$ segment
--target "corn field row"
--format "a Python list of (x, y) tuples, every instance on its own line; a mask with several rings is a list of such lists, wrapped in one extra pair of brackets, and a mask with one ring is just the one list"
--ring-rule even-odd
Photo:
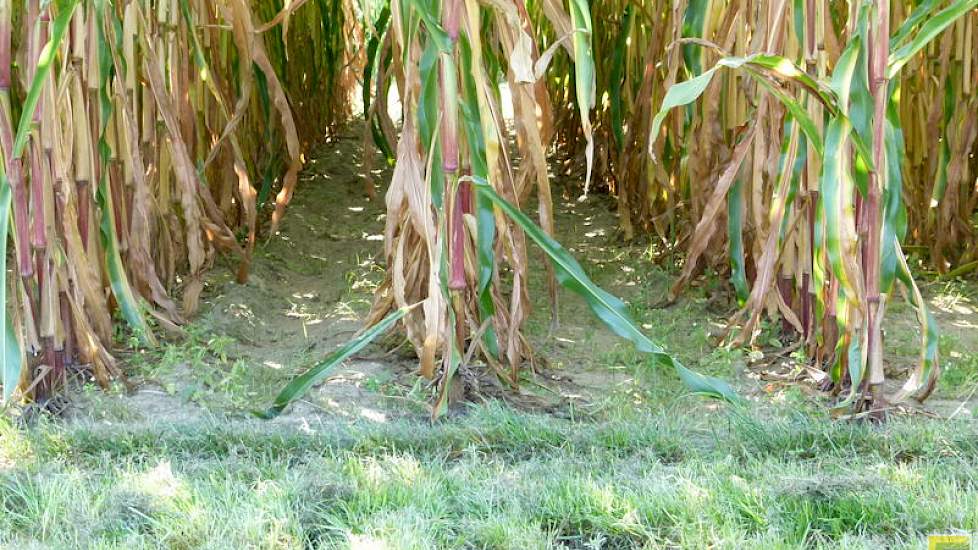
[(3, 182), (0, 191), (0, 228), (12, 265), (0, 302), (5, 327), (3, 385), (7, 400), (19, 386), (24, 396), (42, 401), (58, 390), (68, 372), (81, 368), (103, 384), (122, 374), (110, 351), (118, 330), (127, 330), (147, 346), (157, 345), (157, 330), (175, 329), (196, 312), (205, 274), (217, 254), (231, 255), (239, 266), (237, 280), (246, 280), (262, 219), (273, 233), (294, 191), (306, 143), (350, 115), (346, 103), (289, 99), (325, 97), (355, 81), (338, 28), (354, 19), (340, 1), (316, 0), (304, 10), (315, 17), (293, 18), (291, 10), (279, 11), (274, 2), (171, 0), (148, 2), (0, 0), (0, 92), (2, 99)]
[[(367, 166), (390, 161), (395, 169), (386, 193), (385, 276), (363, 332), (285, 389), (270, 412), (274, 413), (383, 331), (398, 324), (417, 352), (420, 375), (433, 381), (433, 417), (459, 394), (460, 372), (479, 361), (514, 389), (534, 356), (523, 330), (531, 310), (527, 275), (539, 247), (546, 259), (550, 315), (556, 325), (560, 287), (579, 295), (610, 329), (676, 372), (693, 391), (739, 402), (728, 383), (690, 371), (640, 331), (624, 303), (595, 285), (574, 258), (555, 241), (550, 159), (555, 152), (579, 165), (579, 194), (610, 193), (616, 198), (622, 237), (650, 240), (661, 261), (682, 263), (672, 299), (707, 267), (725, 274), (741, 308), (730, 321), (729, 344), (751, 344), (763, 318), (780, 321), (812, 364), (825, 370), (840, 412), (878, 411), (900, 400), (927, 398), (939, 373), (937, 327), (911, 272), (954, 277), (976, 270), (976, 40), (978, 0), (867, 1), (791, 0), (358, 0), (0, 0), (0, 88), (2, 92), (0, 229), (11, 268), (1, 294), (4, 399), (44, 400), (59, 391), (69, 373), (82, 372), (104, 384), (123, 375), (110, 349), (121, 332), (154, 347), (160, 334), (174, 331), (196, 312), (205, 274), (219, 253), (235, 260), (238, 282), (245, 282), (256, 246), (274, 234), (291, 198), (307, 149), (350, 119), (362, 102)], [(887, 303), (903, 298), (913, 306), (920, 322), (920, 365), (907, 379), (886, 385), (882, 333)], [(393, 93), (403, 107), (396, 121), (386, 107)], [(363, 193), (374, 199), (378, 182), (366, 180)]]

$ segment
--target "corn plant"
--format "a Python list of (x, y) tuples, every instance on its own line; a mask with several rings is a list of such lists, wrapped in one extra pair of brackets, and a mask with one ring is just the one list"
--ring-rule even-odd
[[(421, 359), (421, 373), (437, 383), (436, 417), (450, 397), (454, 377), (477, 352), (503, 380), (515, 386), (529, 347), (518, 330), (526, 316), (526, 250), (521, 233), (540, 245), (554, 265), (550, 302), (556, 312), (556, 282), (586, 297), (596, 314), (617, 332), (671, 365), (697, 391), (735, 399), (724, 385), (688, 372), (633, 328), (621, 304), (593, 285), (552, 238), (552, 207), (543, 147), (553, 136), (571, 155), (583, 147), (582, 195), (586, 196), (594, 169), (617, 198), (624, 237), (647, 231), (667, 250), (684, 248), (683, 269), (671, 292), (675, 298), (708, 260), (715, 264), (726, 248), (731, 282), (742, 309), (730, 322), (738, 330), (734, 344), (754, 342), (762, 315), (780, 317), (812, 359), (830, 372), (831, 388), (841, 396), (836, 410), (876, 413), (908, 397), (926, 398), (938, 374), (937, 333), (903, 252), (909, 210), (903, 202), (906, 159), (900, 107), (900, 70), (952, 25), (968, 44), (974, 2), (925, 2), (909, 13), (884, 3), (795, 2), (727, 3), (700, 1), (570, 3), (570, 16), (554, 1), (512, 7), (468, 2), (390, 4), (387, 42), (396, 54), (391, 61), (406, 112), (388, 204), (388, 277), (377, 298), (370, 324), (400, 317)], [(882, 322), (885, 306), (899, 283), (922, 325), (919, 367), (897, 392), (884, 391)], [(513, 174), (494, 73), (503, 74), (513, 96), (521, 161)], [(542, 226), (538, 228), (518, 208), (536, 190)], [(513, 282), (501, 286), (497, 258), (509, 262)], [(611, 64), (598, 68), (584, 52), (595, 52)], [(592, 8), (615, 17), (584, 22)], [(590, 119), (601, 90), (597, 127)], [(547, 49), (538, 54), (532, 36), (540, 37)], [(967, 174), (959, 152), (956, 178)], [(333, 364), (316, 367), (323, 376)], [(900, 21), (891, 37), (890, 20)]]
[[(394, 0), (380, 12), (379, 20), (391, 19), (388, 40), (393, 53), (393, 69), (405, 115), (396, 153), (395, 169), (386, 198), (388, 210), (385, 238), (388, 272), (366, 325), (371, 327), (386, 326), (398, 318), (419, 355), (421, 375), (434, 381), (436, 395), (431, 416), (442, 415), (448, 402), (459, 395), (459, 375), (478, 356), (507, 384), (516, 388), (531, 349), (521, 330), (530, 308), (526, 285), (529, 262), (526, 236), (543, 251), (548, 271), (552, 320), (556, 323), (557, 285), (580, 295), (608, 327), (657, 361), (672, 367), (693, 391), (734, 401), (739, 399), (725, 382), (692, 372), (644, 335), (631, 318), (624, 303), (593, 284), (577, 261), (553, 239), (553, 210), (546, 153), (553, 131), (549, 123), (551, 108), (543, 77), (556, 48), (565, 47), (574, 64), (574, 86), (585, 143), (585, 193), (594, 152), (589, 113), (594, 104), (595, 67), (590, 43), (591, 18), (587, 1), (571, 0), (568, 13), (559, 3), (547, 1), (544, 11), (554, 26), (564, 31), (563, 37), (542, 54), (536, 47), (526, 5), (464, 0), (437, 2)], [(379, 333), (371, 329), (288, 386), (265, 416), (274, 414), (347, 356), (343, 350), (357, 349)], [(498, 73), (503, 73), (517, 118), (515, 133), (522, 161), (515, 170), (506, 145), (511, 137), (503, 119)], [(539, 203), (539, 227), (518, 206), (535, 190)], [(376, 128), (370, 129), (380, 142), (385, 136)]]
[[(752, 338), (760, 316), (772, 302), (803, 338), (812, 356), (826, 364), (836, 387), (850, 387), (839, 408), (878, 411), (912, 396), (922, 400), (931, 392), (938, 373), (937, 329), (910, 271), (902, 246), (907, 226), (903, 195), (904, 140), (898, 115), (901, 69), (936, 36), (978, 5), (975, 1), (958, 1), (935, 13), (930, 3), (917, 8), (925, 13), (911, 14), (891, 38), (889, 30), (891, 16), (887, 1), (861, 4), (849, 23), (849, 40), (828, 75), (826, 63), (816, 63), (822, 78), (812, 76), (787, 58), (768, 54), (721, 58), (716, 66), (689, 80), (671, 87), (652, 123), (651, 136), (657, 136), (670, 109), (693, 102), (705, 92), (714, 76), (723, 68), (738, 70), (764, 93), (712, 194), (691, 238), (689, 256), (678, 286), (687, 281), (717, 226), (716, 220), (725, 199), (733, 205), (734, 182), (756, 135), (775, 102), (781, 107), (786, 132), (780, 148), (779, 181), (769, 209), (767, 238), (759, 258), (753, 285), (736, 320), (742, 320), (738, 342)], [(922, 339), (918, 367), (898, 391), (887, 393), (884, 386), (882, 323), (885, 308), (898, 280), (920, 319)], [(777, 272), (803, 275), (792, 285), (776, 285)], [(743, 273), (742, 259), (732, 255), (733, 272)], [(795, 160), (803, 148), (806, 162), (798, 166)], [(786, 88), (789, 82), (803, 97)], [(802, 172), (802, 178), (792, 177), (796, 169)]]
[(0, 215), (0, 235), (6, 245), (12, 241), (13, 277), (0, 290), (0, 325), (4, 326), (2, 382), (5, 401), (16, 394), (43, 402), (60, 388), (68, 371), (80, 371), (104, 384), (123, 375), (110, 351), (120, 322), (145, 346), (156, 346), (155, 325), (173, 330), (197, 309), (205, 272), (219, 251), (238, 259), (237, 280), (245, 281), (261, 227), (260, 211), (271, 213), (265, 231), (274, 233), (296, 185), (304, 147), (347, 116), (348, 102), (293, 102), (286, 91), (345, 97), (355, 77), (340, 61), (349, 58), (343, 38), (348, 15), (339, 1), (317, 0), (281, 6), (272, 1), (132, 0), (0, 1)]

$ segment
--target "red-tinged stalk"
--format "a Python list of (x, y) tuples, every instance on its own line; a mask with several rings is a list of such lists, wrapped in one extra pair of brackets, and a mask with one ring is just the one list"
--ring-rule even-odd
[[(46, 108), (47, 94), (42, 93), (35, 111), (32, 115), (33, 120), (32, 143), (29, 148), (30, 172), (31, 238), (30, 244), (34, 251), (34, 257), (38, 274), (38, 285), (41, 285), (43, 271), (44, 252), (47, 247), (47, 239), (45, 223), (44, 192), (45, 185), (43, 149), (39, 134), (39, 130), (44, 112)], [(29, 59), (31, 80), (36, 73), (37, 63), (41, 49), (48, 39), (48, 27), (50, 23), (50, 13), (46, 10), (39, 15), (36, 37), (32, 42), (34, 46)]]
[[(19, 275), (26, 281), (33, 277), (34, 269), (30, 252), (29, 210), (26, 186), (24, 185), (23, 166), (21, 159), (12, 158), (8, 160), (8, 177), (10, 181), (14, 209), (13, 214), (15, 237), (15, 241), (18, 263)], [(9, 108), (5, 107), (5, 111), (9, 112)]]
[[(30, 147), (31, 183), (30, 188), (32, 216), (31, 221), (31, 244), (35, 252), (35, 260), (40, 261), (43, 256), (43, 252), (47, 247), (47, 237), (45, 229), (44, 208), (44, 160), (42, 148), (36, 140)], [(38, 104), (38, 113), (44, 110), (44, 98)]]
[[(18, 314), (7, 318), (18, 333), (19, 350), (4, 348), (2, 378), (4, 399), (10, 399), (12, 375), (21, 374), (25, 397), (41, 400), (57, 390), (65, 365), (79, 359), (92, 365), (93, 374), (103, 384), (116, 374), (110, 354), (112, 307), (138, 311), (138, 301), (125, 296), (127, 287), (116, 283), (128, 269), (141, 297), (164, 303), (188, 257), (186, 220), (172, 211), (182, 198), (174, 194), (172, 157), (166, 143), (181, 139), (193, 156), (213, 139), (220, 93), (235, 94), (235, 55), (220, 38), (225, 32), (215, 2), (167, 0), (154, 3), (154, 22), (173, 38), (160, 41), (160, 50), (167, 49), (159, 70), (169, 77), (161, 95), (178, 105), (178, 128), (158, 126), (160, 96), (139, 92), (136, 83), (145, 79), (146, 67), (138, 51), (125, 51), (128, 70), (109, 75), (100, 64), (100, 24), (111, 28), (116, 18), (133, 13), (134, 1), (108, 2), (29, 0), (0, 0), (0, 143), (10, 187), (6, 189), (16, 261), (16, 292), (0, 306)], [(320, 39), (316, 33), (328, 30), (324, 25), (298, 26), (288, 35), (323, 41), (329, 37), (338, 53), (324, 64), (330, 80), (308, 70), (321, 70), (321, 48), (289, 47), (296, 62), (274, 59), (263, 72), (281, 70), (294, 87), (278, 91), (275, 107), (285, 112), (294, 107), (302, 110), (312, 131), (289, 140), (289, 154), (298, 159), (304, 141), (310, 144), (323, 135), (318, 117), (333, 110), (320, 101), (311, 110), (303, 99), (334, 85), (331, 80), (344, 55), (341, 33)], [(93, 185), (108, 180), (123, 265), (104, 264)], [(134, 200), (132, 181), (135, 168), (121, 152), (142, 147), (148, 152), (165, 151), (138, 173), (150, 180), (147, 189), (158, 193), (154, 202)], [(213, 177), (211, 187), (201, 184), (199, 191), (206, 200), (215, 189), (222, 193), (215, 202), (226, 208), (224, 219), (239, 216), (239, 227), (257, 228), (252, 220), (245, 226), (233, 189)], [(136, 130), (124, 123), (116, 105), (104, 105), (99, 92), (124, 89), (135, 108)], [(281, 149), (279, 136), (268, 131), (265, 143), (244, 142), (243, 159), (272, 156)], [(94, 144), (99, 142), (106, 108), (116, 114), (106, 135), (114, 157), (107, 163), (96, 159)], [(159, 241), (160, 246), (137, 261), (126, 251), (128, 238), (135, 234)], [(198, 16), (213, 38), (199, 45), (188, 39), (194, 27), (179, 16), (186, 5), (188, 20)], [(172, 287), (144, 285), (142, 275), (163, 268)], [(117, 148), (119, 136), (141, 136), (144, 141)], [(211, 58), (216, 71), (198, 71), (201, 60)], [(447, 27), (458, 27), (458, 13), (446, 16)], [(206, 94), (205, 80), (217, 83), (213, 98)], [(235, 134), (250, 130), (251, 112)], [(229, 166), (214, 166), (214, 175), (230, 173)], [(207, 246), (195, 249), (202, 259), (213, 250)], [(221, 244), (234, 243), (233, 233), (228, 231)], [(180, 316), (169, 311), (165, 321), (180, 320)], [(27, 364), (12, 358), (26, 351)], [(297, 102), (279, 101), (287, 91)], [(51, 39), (57, 39), (52, 50), (45, 49)], [(188, 192), (187, 202), (201, 199)], [(337, 83), (338, 92), (351, 84)], [(112, 103), (121, 98), (109, 93)], [(275, 174), (267, 175), (273, 187)], [(300, 13), (321, 14), (311, 9)], [(69, 109), (68, 117), (58, 109)]]
[[(75, 332), (73, 324), (67, 286), (59, 284), (58, 302), (60, 321), (62, 328), (63, 341), (59, 342), (60, 346), (59, 354), (62, 367), (75, 364)], [(59, 191), (55, 198), (54, 205), (57, 231), (63, 235), (64, 231), (63, 227), (66, 222), (64, 213), (65, 209), (65, 199), (63, 191), (69, 183), (63, 178), (59, 178), (57, 187)]]
[(875, 0), (875, 21), (870, 31), (869, 89), (874, 101), (873, 136), (872, 142), (874, 169), (870, 175), (868, 195), (864, 204), (867, 241), (866, 251), (862, 259), (867, 295), (867, 310), (866, 314), (868, 330), (867, 353), (868, 389), (875, 408), (884, 406), (883, 386), (885, 379), (882, 361), (882, 320), (884, 304), (880, 292), (880, 264), (882, 221), (881, 211), (882, 193), (885, 183), (885, 122), (888, 81), (887, 77), (890, 15), (889, 0)]
[[(53, 78), (47, 78), (42, 102), (40, 134), (43, 149), (42, 162), (44, 168), (43, 179), (43, 204), (45, 240), (58, 239), (63, 221), (56, 188), (59, 188), (64, 176), (61, 157), (55, 153), (55, 144), (60, 141), (58, 122), (55, 111), (56, 101), (55, 83)], [(67, 305), (64, 281), (58, 277), (57, 268), (51, 254), (45, 253), (44, 258), (45, 268), (49, 274), (44, 314), (45, 353), (53, 368), (51, 375), (53, 388), (55, 390), (65, 381), (66, 343), (71, 334), (65, 329), (71, 325), (64, 322)]]
[(444, 14), (443, 25), (448, 35), (454, 43), (458, 38), (461, 24), (462, 8), (462, 0), (445, 0), (444, 7)]
[[(15, 242), (26, 243), (26, 225), (27, 219), (26, 199), (22, 182), (22, 172), (20, 160), (13, 158), (13, 130), (12, 113), (10, 101), (12, 56), (11, 47), (12, 19), (11, 0), (0, 0), (0, 142), (3, 148), (8, 179), (12, 187), (14, 210)], [(21, 276), (29, 276), (32, 270), (26, 248), (20, 245), (17, 249), (18, 270)], [(29, 268), (25, 275), (25, 266)], [(6, 242), (3, 247), (6, 251)]]
[(449, 289), (455, 291), (463, 291), (466, 287), (464, 268), (464, 220), (465, 204), (462, 189), (464, 182), (458, 186), (454, 196), (453, 207), (450, 214), (451, 232), (450, 238), (451, 240)]
[[(54, 347), (54, 329), (49, 294), (55, 284), (47, 251), (48, 247), (48, 208), (47, 204), (51, 173), (49, 159), (51, 136), (45, 134), (44, 121), (50, 98), (46, 89), (41, 95), (33, 117), (32, 143), (29, 148), (31, 172), (30, 178), (31, 222), (31, 246), (33, 250), (36, 275), (36, 294), (32, 299), (41, 348), (39, 358), (40, 364), (35, 373), (40, 379), (33, 396), (41, 402), (54, 393), (63, 374), (63, 365), (60, 371)], [(49, 10), (44, 10), (40, 15), (35, 50), (31, 58), (35, 66), (42, 47), (48, 40), (50, 17)], [(45, 87), (50, 86), (50, 79)]]
[(455, 46), (459, 32), (461, 19), (461, 3), (457, 0), (447, 0), (444, 5), (442, 19), (443, 26), (448, 33), (452, 46), (452, 51), (441, 53), (441, 62), (440, 83), (442, 114), (440, 130), (442, 157), (442, 168), (445, 175), (446, 195), (446, 210), (450, 227), (449, 242), (449, 257), (450, 267), (448, 285), (451, 291), (463, 291), (466, 287), (464, 268), (464, 234), (463, 203), (458, 182), (459, 158), (458, 91), (456, 68), (454, 57)]
[(11, 186), (13, 207), (14, 239), (17, 255), (18, 274), (26, 280), (33, 275), (33, 266), (30, 260), (28, 229), (29, 213), (21, 160), (13, 156), (13, 147), (14, 135), (10, 93), (11, 89), (11, 69), (13, 60), (11, 48), (12, 28), (12, 11), (11, 0), (0, 0), (0, 104), (0, 141), (3, 147), (8, 179)]

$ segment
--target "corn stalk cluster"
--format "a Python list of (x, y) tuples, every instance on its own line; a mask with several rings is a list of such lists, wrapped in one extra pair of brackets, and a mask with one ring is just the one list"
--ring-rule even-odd
[[(531, 21), (521, 3), (450, 0), (443, 2), (393, 0), (381, 15), (391, 20), (379, 38), (390, 55), (378, 73), (391, 73), (404, 108), (404, 122), (396, 152), (396, 168), (386, 197), (388, 211), (385, 241), (389, 272), (375, 305), (372, 320), (377, 321), (393, 309), (420, 302), (422, 306), (408, 313), (403, 321), (409, 338), (419, 353), (421, 375), (439, 380), (436, 414), (452, 395), (452, 382), (457, 372), (478, 352), (503, 380), (515, 385), (531, 350), (520, 330), (529, 313), (527, 283), (530, 260), (525, 234), (493, 204), (493, 197), (520, 205), (534, 189), (539, 199), (539, 222), (548, 235), (554, 231), (546, 153), (551, 139), (550, 103), (543, 81), (534, 74), (539, 54), (530, 32)], [(499, 83), (507, 82), (518, 124), (508, 129), (503, 114)], [(507, 141), (515, 136), (522, 161), (515, 169)], [(591, 56), (589, 48), (568, 46), (570, 55)], [(570, 17), (559, 5), (555, 14), (570, 29)], [(556, 279), (550, 267), (551, 299), (556, 300)], [(593, 88), (593, 78), (580, 84), (587, 92)], [(581, 33), (574, 40), (582, 43), (588, 38)]]
[[(693, 390), (733, 400), (737, 398), (725, 383), (688, 370), (638, 330), (624, 303), (593, 284), (576, 260), (553, 239), (554, 216), (547, 158), (554, 132), (554, 110), (545, 80), (549, 63), (556, 58), (573, 68), (564, 83), (576, 97), (574, 124), (581, 130), (585, 189), (590, 181), (594, 148), (590, 114), (595, 102), (595, 63), (592, 55), (590, 6), (586, 0), (547, 0), (532, 8), (558, 36), (543, 50), (535, 39), (537, 22), (524, 2), (488, 0), (393, 0), (378, 10), (368, 53), (367, 77), (389, 75), (403, 104), (403, 126), (394, 157), (395, 169), (386, 197), (388, 210), (386, 233), (387, 278), (380, 289), (367, 325), (380, 326), (399, 318), (419, 356), (421, 375), (434, 381), (433, 417), (442, 414), (446, 404), (464, 394), (473, 362), (482, 361), (505, 385), (518, 386), (525, 366), (533, 364), (532, 350), (521, 330), (530, 311), (528, 280), (536, 252), (528, 250), (529, 241), (541, 248), (553, 323), (557, 322), (557, 298), (559, 285), (583, 297), (596, 315), (615, 332), (635, 344), (639, 350), (672, 367)], [(376, 109), (367, 108), (368, 130), (384, 151), (390, 125)], [(305, 381), (285, 390), (270, 413), (279, 412)], [(383, 99), (390, 83), (379, 82), (377, 97)], [(522, 211), (532, 206), (538, 211), (536, 222)], [(328, 359), (312, 371), (323, 371), (335, 363)], [(503, 117), (508, 107), (515, 116), (511, 125)]]
[[(977, 188), (976, 44), (978, 2), (926, 0), (919, 2), (797, 0), (629, 2), (596, 0), (591, 9), (610, 16), (595, 18), (593, 41), (595, 56), (610, 61), (598, 69), (596, 123), (596, 177), (616, 195), (623, 238), (648, 237), (663, 259), (684, 253), (684, 267), (671, 292), (673, 300), (705, 266), (727, 273), (742, 309), (732, 318), (733, 343), (754, 342), (762, 317), (781, 320), (785, 331), (796, 335), (810, 359), (831, 373), (831, 388), (840, 393), (845, 407), (927, 396), (938, 373), (936, 327), (910, 274), (905, 248), (921, 268), (957, 276), (975, 269)], [(883, 395), (882, 320), (887, 301), (902, 295), (916, 308), (921, 327), (921, 352), (917, 367), (900, 388)], [(573, 155), (580, 151), (581, 131), (558, 115), (557, 141)], [(563, 84), (570, 72), (556, 69), (548, 84), (569, 108), (576, 101)], [(541, 34), (554, 37), (559, 34), (541, 18)]]
[[(152, 325), (174, 328), (197, 309), (205, 271), (220, 252), (236, 262), (239, 281), (245, 281), (260, 233), (274, 233), (293, 194), (306, 145), (351, 115), (349, 93), (360, 80), (366, 135), (395, 168), (386, 199), (385, 251), (388, 269), (364, 332), (289, 386), (271, 409), (272, 414), (385, 329), (400, 323), (419, 356), (421, 375), (434, 380), (434, 416), (465, 391), (469, 365), (480, 360), (505, 383), (515, 387), (534, 356), (522, 330), (529, 313), (528, 278), (541, 248), (554, 324), (559, 286), (578, 294), (613, 331), (676, 372), (693, 391), (737, 401), (727, 384), (688, 370), (640, 332), (621, 301), (594, 285), (574, 258), (556, 242), (548, 156), (554, 142), (579, 160), (581, 191), (586, 197), (592, 182), (615, 193), (624, 237), (649, 236), (660, 251), (684, 251), (683, 270), (672, 291), (675, 297), (706, 264), (727, 271), (741, 308), (732, 321), (734, 343), (753, 342), (763, 317), (779, 318), (814, 363), (824, 367), (846, 411), (929, 394), (938, 372), (936, 328), (911, 274), (905, 244), (936, 271), (960, 274), (978, 265), (975, 249), (975, 61), (976, 0), (924, 0), (920, 2), (797, 0), (532, 0), (289, 0), (0, 0), (0, 146), (0, 234), (11, 244), (12, 275), (0, 293), (4, 392), (42, 399), (54, 391), (68, 369), (83, 364), (102, 383), (119, 373), (109, 352), (116, 316), (146, 345), (156, 344)], [(917, 311), (921, 326), (920, 364), (898, 390), (884, 388), (882, 321), (887, 302), (901, 292)], [(401, 105), (401, 120), (393, 120), (386, 106), (394, 88)]]
[[(543, 250), (553, 313), (559, 284), (580, 295), (612, 330), (675, 371), (693, 391), (737, 402), (728, 385), (690, 371), (641, 333), (620, 301), (594, 285), (576, 261), (553, 239), (553, 211), (547, 157), (552, 140), (581, 161), (581, 192), (586, 198), (593, 177), (616, 195), (624, 237), (650, 236), (658, 250), (684, 252), (682, 272), (672, 289), (673, 299), (708, 263), (727, 272), (741, 308), (731, 321), (733, 344), (754, 343), (764, 318), (779, 320), (812, 362), (826, 371), (824, 386), (838, 395), (836, 411), (881, 414), (891, 402), (927, 398), (939, 373), (936, 325), (912, 276), (903, 243), (932, 253), (921, 257), (944, 271), (950, 258), (968, 259), (968, 247), (953, 247), (937, 233), (967, 240), (973, 233), (974, 132), (972, 46), (978, 0), (929, 1), (891, 6), (888, 1), (760, 0), (593, 1), (394, 0), (374, 12), (365, 76), (382, 102), (392, 81), (403, 103), (403, 127), (395, 152), (393, 126), (380, 109), (367, 109), (368, 132), (397, 166), (387, 198), (387, 278), (378, 293), (369, 324), (380, 328), (401, 321), (421, 360), (421, 373), (437, 387), (434, 416), (463, 391), (468, 366), (481, 359), (506, 383), (515, 386), (532, 352), (521, 331), (529, 310), (526, 281), (531, 261), (526, 236)], [(887, 384), (883, 361), (883, 318), (888, 301), (901, 293), (914, 308), (921, 326), (918, 366), (899, 384)], [(298, 391), (378, 333), (370, 330), (285, 390), (270, 413), (279, 412)], [(514, 114), (512, 126), (502, 118), (506, 101)], [(539, 226), (522, 211), (536, 205)]]
[(10, 275), (0, 289), (0, 326), (4, 326), (2, 383), (5, 400), (16, 394), (43, 402), (61, 386), (68, 371), (82, 371), (104, 384), (121, 373), (109, 350), (123, 325), (146, 346), (156, 346), (155, 327), (174, 329), (197, 309), (205, 272), (222, 253), (236, 263), (238, 281), (245, 281), (260, 232), (274, 232), (296, 185), (304, 147), (349, 114), (347, 96), (356, 75), (346, 68), (353, 14), (340, 0), (310, 0), (283, 4), (273, 0), (0, 0), (0, 234), (10, 254), (0, 255), (4, 273), (9, 255)]

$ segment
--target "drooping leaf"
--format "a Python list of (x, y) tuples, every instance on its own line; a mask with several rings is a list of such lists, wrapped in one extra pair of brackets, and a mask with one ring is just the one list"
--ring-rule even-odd
[(925, 0), (917, 5), (896, 31), (890, 38), (890, 48), (891, 52), (897, 49), (903, 45), (907, 37), (915, 27), (927, 18), (930, 14), (941, 3), (937, 0)]
[(933, 16), (929, 18), (923, 23), (915, 34), (909, 36), (909, 40), (890, 54), (887, 74), (890, 79), (895, 78), (906, 63), (918, 52), (925, 47), (936, 37), (948, 27), (960, 18), (978, 6), (978, 0), (956, 0), (950, 5)]
[(575, 31), (572, 38), (574, 53), (574, 68), (576, 88), (576, 97), (582, 128), (586, 143), (585, 147), (586, 155), (586, 174), (584, 186), (584, 194), (586, 197), (589, 188), (593, 166), (594, 146), (592, 125), (590, 119), (590, 110), (595, 107), (596, 99), (595, 67), (593, 58), (592, 37), (592, 25), (590, 9), (588, 0), (569, 0), (570, 12)]
[(656, 139), (659, 135), (662, 123), (671, 109), (692, 103), (700, 97), (709, 85), (718, 67), (714, 67), (700, 75), (672, 86), (667, 91), (659, 110), (653, 119), (650, 134), (652, 140)]
[(647, 353), (660, 363), (675, 369), (688, 388), (695, 393), (736, 403), (743, 401), (725, 381), (697, 373), (687, 368), (660, 346), (651, 340), (639, 329), (622, 301), (596, 285), (587, 275), (579, 263), (558, 242), (548, 235), (525, 214), (500, 196), (487, 182), (474, 180), (474, 188), (517, 224), (546, 254), (555, 268), (559, 284), (585, 299), (592, 311), (604, 324), (616, 334), (632, 342), (640, 352)]

